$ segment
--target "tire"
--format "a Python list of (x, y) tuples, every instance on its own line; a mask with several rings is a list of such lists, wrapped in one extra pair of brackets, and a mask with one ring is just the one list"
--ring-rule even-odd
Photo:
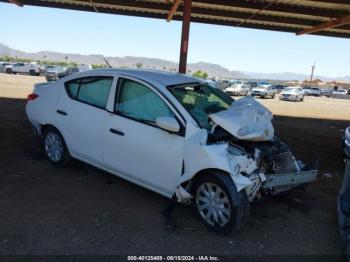
[(68, 150), (65, 142), (63, 137), (59, 131), (55, 128), (53, 127), (49, 127), (44, 130), (43, 137), (44, 137), (43, 144), (43, 150), (45, 155), (49, 161), (50, 162), (54, 165), (59, 167), (63, 167), (67, 165), (68, 164), (71, 157)]
[(6, 68), (6, 73), (8, 74), (12, 74), (12, 69), (10, 68)]
[(36, 75), (35, 70), (30, 70), (29, 73), (29, 75), (34, 76)]
[(302, 96), (300, 100), (302, 103), (304, 100), (304, 96)]
[(273, 94), (272, 97), (273, 100), (275, 98), (275, 94)]
[[(227, 234), (242, 228), (246, 221), (249, 215), (249, 202), (245, 190), (238, 192), (234, 183), (229, 175), (218, 172), (208, 172), (208, 174), (204, 174), (195, 179), (192, 191), (194, 198), (192, 202), (192, 206), (197, 217), (211, 230), (218, 233), (225, 233)], [(205, 201), (215, 201), (213, 202), (207, 202), (212, 204), (219, 200), (225, 203), (214, 205), (214, 213), (208, 216), (209, 212), (208, 207), (205, 207)], [(205, 192), (210, 192), (215, 193), (214, 199), (205, 194)], [(219, 198), (215, 195), (219, 192)]]

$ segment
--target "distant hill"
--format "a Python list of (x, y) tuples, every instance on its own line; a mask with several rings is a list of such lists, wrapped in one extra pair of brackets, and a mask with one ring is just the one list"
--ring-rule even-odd
[[(66, 54), (48, 51), (42, 51), (34, 53), (29, 53), (13, 49), (0, 43), (0, 56), (4, 56), (6, 55), (14, 57), (25, 58), (36, 60), (65, 61), (65, 57), (67, 56), (69, 61), (85, 64), (104, 64), (104, 56), (96, 54), (89, 55), (71, 54)], [(176, 71), (178, 67), (178, 64), (174, 62), (162, 59), (141, 57), (126, 56), (124, 57), (105, 57), (113, 67), (136, 67), (136, 64), (141, 63), (143, 68), (165, 70), (169, 71), (171, 70)], [(188, 64), (188, 69), (192, 72), (199, 70), (207, 72), (209, 77), (230, 78), (249, 78), (249, 76), (237, 71), (231, 71), (219, 65), (202, 62), (197, 63), (192, 63)]]
[[(188, 69), (193, 73), (198, 70), (200, 70), (208, 73), (209, 77), (230, 78), (241, 78), (246, 79), (250, 78), (255, 79), (278, 80), (304, 80), (309, 78), (309, 76), (304, 74), (298, 74), (286, 72), (287, 73), (260, 73), (236, 71), (232, 71), (222, 66), (215, 64), (204, 62), (200, 62), (196, 63), (192, 63), (188, 64)], [(74, 54), (67, 54), (49, 51), (42, 51), (34, 53), (29, 53), (14, 49), (0, 43), (0, 56), (4, 56), (6, 55), (14, 57), (25, 58), (36, 60), (65, 61), (65, 57), (68, 56), (68, 61), (85, 64), (104, 64), (104, 56), (97, 54), (86, 55)], [(105, 57), (113, 67), (136, 67), (136, 64), (142, 63), (142, 68), (157, 69), (159, 70), (176, 71), (178, 67), (178, 63), (162, 59), (130, 56), (123, 57)], [(324, 81), (330, 81), (334, 80), (350, 82), (350, 76), (338, 77), (326, 77), (317, 75), (313, 78), (318, 78)]]

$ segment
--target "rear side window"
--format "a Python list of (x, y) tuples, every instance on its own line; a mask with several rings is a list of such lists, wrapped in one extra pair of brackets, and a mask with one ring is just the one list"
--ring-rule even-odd
[(69, 96), (73, 99), (95, 106), (105, 109), (107, 101), (111, 85), (113, 81), (113, 77), (97, 76), (99, 77), (88, 77), (75, 80), (66, 83), (66, 89)]
[(77, 96), (80, 83), (80, 80), (76, 82), (70, 82), (66, 84), (66, 89), (68, 94), (71, 98), (76, 99)]

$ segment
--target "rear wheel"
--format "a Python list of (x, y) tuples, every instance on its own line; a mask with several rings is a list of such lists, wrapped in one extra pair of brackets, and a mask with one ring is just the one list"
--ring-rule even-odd
[(48, 127), (44, 132), (44, 141), (43, 146), (44, 152), (49, 161), (53, 164), (57, 166), (63, 167), (63, 166), (67, 165), (70, 159), (70, 155), (67, 148), (66, 144), (62, 136), (58, 130), (52, 127)]
[(236, 187), (229, 175), (213, 172), (206, 175), (202, 175), (195, 181), (193, 189), (194, 200), (192, 202), (193, 207), (197, 217), (211, 230), (220, 233), (229, 233), (239, 229), (244, 225), (249, 214), (249, 202), (244, 190), (237, 192)]
[(7, 74), (11, 74), (12, 73), (12, 69), (10, 68), (6, 68), (6, 72)]
[(29, 73), (31, 76), (35, 76), (36, 75), (35, 70), (30, 70)]

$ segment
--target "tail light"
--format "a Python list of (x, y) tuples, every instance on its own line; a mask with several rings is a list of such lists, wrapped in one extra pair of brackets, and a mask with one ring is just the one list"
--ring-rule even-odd
[(32, 93), (28, 95), (27, 98), (27, 102), (32, 101), (39, 97), (39, 95), (35, 93)]

